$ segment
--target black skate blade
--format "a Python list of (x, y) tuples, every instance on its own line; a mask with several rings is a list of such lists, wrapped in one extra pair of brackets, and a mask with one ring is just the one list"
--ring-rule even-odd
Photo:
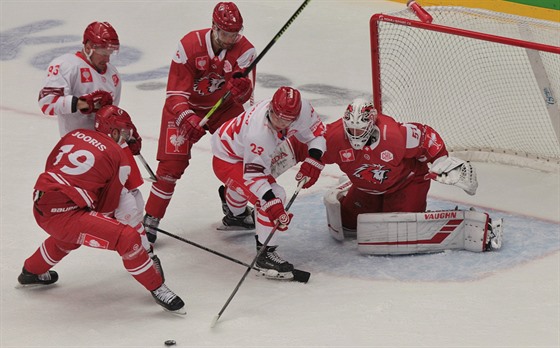
[(216, 229), (216, 230), (223, 231), (252, 231), (256, 229), (254, 228), (247, 228), (240, 226), (231, 226), (219, 225)]
[(183, 307), (179, 309), (175, 310), (171, 310), (164, 307), (162, 307), (164, 311), (165, 311), (172, 314), (179, 315), (185, 315), (187, 314), (186, 309), (187, 308)]
[(272, 275), (264, 271), (257, 269), (258, 273), (262, 276), (269, 280), (288, 281), (293, 281), (301, 283), (307, 283), (310, 278), (310, 273), (302, 270), (295, 269), (291, 272), (281, 273), (276, 273), (276, 275)]

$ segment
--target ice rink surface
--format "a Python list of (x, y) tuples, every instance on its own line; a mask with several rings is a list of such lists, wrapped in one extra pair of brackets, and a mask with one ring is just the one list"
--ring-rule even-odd
[[(186, 301), (188, 316), (166, 314), (123, 268), (117, 253), (80, 247), (54, 268), (61, 276), (57, 284), (48, 288), (15, 289), (23, 262), (47, 236), (35, 223), (31, 211), (31, 190), (50, 150), (58, 140), (57, 121), (41, 115), (36, 99), (49, 61), (56, 56), (79, 49), (84, 27), (93, 20), (110, 21), (119, 33), (122, 50), (114, 60), (124, 80), (121, 106), (131, 114), (143, 138), (143, 154), (155, 171), (155, 155), (168, 66), (179, 39), (189, 31), (210, 26), (212, 1), (0, 1), (1, 68), (0, 87), (1, 229), (0, 252), (1, 276), (0, 347), (162, 347), (165, 340), (172, 339), (181, 347), (560, 347), (560, 175), (495, 164), (476, 163), (480, 188), (472, 198), (458, 188), (432, 183), (428, 209), (467, 208), (473, 206), (505, 220), (504, 249), (493, 253), (447, 252), (431, 255), (391, 257), (369, 257), (358, 254), (355, 240), (335, 241), (327, 232), (321, 195), (338, 181), (339, 169), (330, 165), (315, 186), (301, 193), (292, 207), (295, 217), (289, 231), (281, 235), (280, 255), (313, 275), (308, 285), (271, 281), (250, 274), (214, 329), (209, 326), (242, 276), (244, 267), (163, 235), (155, 247), (164, 267), (168, 285)], [(259, 63), (256, 99), (268, 98), (279, 85), (296, 86), (314, 105), (327, 123), (339, 118), (351, 98), (372, 95), (368, 24), (373, 13), (401, 10), (405, 5), (386, 1), (315, 1), (310, 4)], [(217, 193), (218, 182), (211, 170), (209, 136), (197, 143), (190, 166), (179, 184), (161, 228), (250, 264), (255, 254), (252, 233), (215, 231), (222, 214)], [(293, 1), (237, 1), (245, 21), (244, 33), (261, 52), (301, 3)], [(295, 168), (278, 179), (290, 196), (295, 188)], [(141, 190), (147, 199), (150, 186), (146, 183)]]

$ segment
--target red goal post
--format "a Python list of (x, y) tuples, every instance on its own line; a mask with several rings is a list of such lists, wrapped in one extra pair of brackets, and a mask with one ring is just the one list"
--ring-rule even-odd
[(376, 14), (371, 17), (370, 28), (374, 104), (378, 110), (399, 120), (425, 123), (439, 131), (454, 155), (468, 160), (506, 163), (550, 171), (559, 171), (560, 164), (560, 24), (556, 23), (484, 10), (455, 7), (436, 6), (424, 8), (433, 19), (430, 23), (420, 21), (409, 8), (392, 14)]

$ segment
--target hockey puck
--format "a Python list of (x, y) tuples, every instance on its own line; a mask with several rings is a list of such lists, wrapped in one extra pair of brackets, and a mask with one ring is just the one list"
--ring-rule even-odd
[(176, 344), (176, 341), (174, 340), (167, 340), (164, 342), (165, 346), (172, 346)]

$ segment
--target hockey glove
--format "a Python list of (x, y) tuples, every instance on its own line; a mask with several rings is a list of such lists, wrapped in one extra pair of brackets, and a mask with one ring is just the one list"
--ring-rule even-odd
[(81, 113), (85, 114), (89, 114), (97, 111), (103, 107), (103, 106), (112, 105), (113, 99), (110, 93), (102, 90), (98, 90), (91, 93), (82, 96), (77, 99), (84, 101), (88, 107), (79, 109)]
[(305, 189), (310, 187), (315, 184), (319, 177), (321, 172), (324, 168), (324, 164), (320, 161), (311, 157), (307, 157), (302, 164), (299, 171), (296, 176), (295, 180), (299, 182), (305, 178), (308, 178), (306, 182), (301, 187)]
[(265, 212), (269, 218), (271, 222), (278, 225), (278, 230), (282, 231), (286, 231), (291, 220), (293, 216), (293, 214), (287, 212), (284, 207), (282, 202), (280, 198), (275, 198), (268, 201), (261, 207)]
[(142, 139), (138, 133), (136, 127), (134, 126), (132, 130), (132, 136), (127, 143), (133, 155), (139, 155), (141, 150), (142, 144)]
[(177, 119), (176, 122), (177, 127), (181, 129), (184, 128), (186, 133), (185, 138), (193, 144), (197, 142), (205, 135), (206, 131), (201, 127), (199, 125), (202, 119), (202, 118), (197, 115), (193, 111), (189, 109), (181, 113)]
[(475, 168), (470, 163), (457, 158), (452, 157), (442, 156), (434, 161), (430, 168), (429, 177), (439, 182), (449, 185), (454, 185), (459, 187), (464, 190), (468, 195), (475, 195), (478, 185)]
[(226, 88), (230, 90), (231, 96), (235, 102), (239, 104), (243, 104), (248, 101), (252, 93), (252, 83), (250, 79), (246, 77), (235, 77), (234, 73), (234, 77), (229, 80), (227, 84)]

